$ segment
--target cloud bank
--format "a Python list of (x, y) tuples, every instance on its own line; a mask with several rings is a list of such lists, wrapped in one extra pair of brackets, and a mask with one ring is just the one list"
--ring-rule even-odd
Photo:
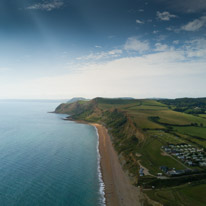
[(37, 3), (32, 5), (28, 7), (27, 8), (27, 9), (32, 10), (39, 10), (52, 11), (52, 10), (61, 8), (64, 4), (63, 1), (58, 0), (54, 0), (54, 1), (43, 3)]
[(112, 58), (118, 57), (122, 54), (122, 50), (120, 49), (113, 49), (115, 50), (111, 50), (107, 52), (104, 52), (92, 53), (86, 56), (78, 57), (77, 60), (92, 60), (94, 61), (103, 59)]
[(169, 12), (166, 11), (162, 12), (157, 11), (157, 18), (163, 21), (168, 21), (172, 18), (176, 18), (178, 16), (169, 13)]
[[(51, 77), (46, 77), (22, 82), (18, 84), (9, 85), (6, 89), (6, 95), (10, 95), (29, 98), (29, 96), (40, 98), (69, 98), (73, 96), (84, 96), (90, 98), (98, 96), (113, 97), (126, 96), (130, 96), (138, 98), (155, 97), (165, 97), (170, 98), (186, 96), (204, 96), (203, 90), (199, 89), (205, 87), (205, 83), (206, 73), (205, 69), (206, 61), (205, 57), (206, 53), (206, 39), (194, 39), (194, 40), (186, 42), (184, 46), (177, 50), (170, 48), (166, 45), (160, 44), (156, 44), (156, 52), (138, 57), (126, 57), (102, 63), (90, 64), (80, 68), (79, 72), (71, 73), (66, 75)], [(1, 94), (5, 93), (5, 88), (0, 88)]]
[(148, 51), (150, 49), (149, 42), (147, 41), (141, 41), (137, 38), (135, 37), (131, 37), (129, 38), (128, 38), (124, 46), (124, 49), (128, 51), (135, 51), (141, 54), (144, 52)]
[(138, 19), (136, 21), (137, 24), (144, 24), (144, 22)]
[(189, 31), (197, 31), (202, 28), (202, 27), (206, 25), (206, 16), (203, 16), (198, 19), (196, 19), (192, 21), (181, 27), (182, 30)]

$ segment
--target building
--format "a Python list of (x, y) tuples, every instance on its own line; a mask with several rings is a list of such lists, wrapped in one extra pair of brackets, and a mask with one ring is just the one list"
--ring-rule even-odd
[(166, 166), (162, 166), (160, 167), (161, 171), (163, 171), (165, 173), (169, 172), (168, 171), (168, 167)]
[(144, 176), (144, 168), (140, 168), (139, 172), (140, 176)]

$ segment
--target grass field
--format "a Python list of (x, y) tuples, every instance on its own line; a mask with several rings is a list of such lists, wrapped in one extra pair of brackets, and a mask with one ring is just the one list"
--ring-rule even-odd
[(206, 114), (199, 114), (198, 116), (205, 118), (206, 118)]
[(157, 175), (158, 172), (161, 172), (160, 167), (161, 166), (167, 166), (170, 168), (183, 169), (186, 167), (183, 167), (180, 163), (173, 159), (169, 156), (166, 156), (162, 154), (161, 148), (164, 144), (163, 142), (159, 141), (159, 139), (148, 136), (146, 141), (138, 148), (138, 154), (139, 152), (142, 156), (140, 158), (142, 164), (148, 169), (149, 169), (149, 172), (154, 175)]
[(189, 185), (188, 184), (186, 185), (174, 188), (170, 188), (158, 190), (155, 190), (145, 191), (148, 196), (152, 199), (162, 203), (165, 206), (205, 206), (206, 204), (206, 197), (205, 193), (206, 189), (206, 184), (192, 185), (193, 184)]
[(130, 117), (132, 117), (138, 127), (142, 129), (146, 128), (150, 128), (154, 129), (158, 128), (160, 129), (165, 127), (161, 125), (151, 121), (149, 119), (150, 116), (156, 115), (157, 112), (163, 110), (168, 110), (168, 108), (164, 105), (158, 102), (151, 100), (140, 100), (140, 101), (138, 104), (134, 105), (128, 105), (120, 108), (128, 114), (129, 114)]
[(145, 113), (147, 112), (137, 111), (130, 111), (130, 109), (127, 113), (130, 115), (136, 124), (138, 128), (143, 129), (147, 128), (152, 129), (162, 129), (166, 128), (164, 126), (157, 123), (153, 122), (148, 119), (150, 115), (151, 114)]
[(185, 143), (185, 141), (183, 139), (176, 136), (172, 134), (164, 132), (163, 130), (150, 130), (146, 132), (148, 135), (156, 137), (163, 145), (174, 144), (178, 144)]
[(183, 135), (184, 135), (186, 139), (190, 140), (195, 143), (199, 145), (201, 148), (202, 146), (206, 148), (206, 128), (204, 127), (195, 127), (189, 126), (191, 127), (174, 127), (174, 131)]
[[(185, 169), (186, 166), (182, 163), (168, 155), (161, 150), (161, 147), (171, 143), (172, 144), (176, 144), (185, 143), (194, 144), (199, 147), (204, 146), (206, 149), (206, 114), (194, 115), (173, 111), (166, 105), (154, 100), (147, 100), (141, 99), (137, 100), (119, 99), (109, 99), (97, 98), (87, 102), (79, 102), (79, 105), (71, 104), (58, 107), (61, 114), (62, 113), (68, 113), (72, 112), (77, 115), (76, 117), (82, 120), (97, 122), (106, 126), (111, 133), (112, 130), (112, 139), (116, 149), (124, 163), (123, 166), (131, 175), (139, 181), (145, 183), (146, 179), (155, 179), (155, 181), (162, 181), (154, 177), (160, 170), (160, 166), (166, 166), (170, 168)], [(192, 182), (192, 184), (183, 185), (174, 188), (170, 186), (163, 189), (149, 190), (145, 191), (151, 199), (161, 202), (164, 206), (206, 206), (206, 195), (204, 194), (206, 190), (206, 184), (191, 185), (196, 182)], [(149, 172), (153, 177), (146, 176), (141, 179), (138, 174), (139, 166), (139, 161)]]
[(148, 119), (152, 116), (156, 116), (160, 117), (159, 122), (164, 124), (179, 125), (190, 125), (193, 123), (201, 124), (206, 125), (206, 119), (196, 116), (179, 112), (171, 111), (173, 110), (168, 109), (168, 107), (160, 103), (153, 100), (138, 100), (140, 101), (136, 103), (131, 105), (126, 105), (120, 106), (121, 109), (125, 111), (131, 116), (132, 116), (135, 121), (137, 124), (141, 129), (148, 128), (154, 129), (157, 128), (164, 128), (164, 126), (153, 122)]
[(190, 135), (190, 136), (199, 137), (206, 140), (206, 127), (195, 127), (192, 126), (188, 127), (174, 127), (175, 130), (183, 134)]
[(160, 122), (165, 123), (177, 125), (187, 125), (193, 123), (199, 123), (197, 124), (204, 123), (202, 124), (206, 125), (206, 119), (205, 119), (192, 115), (179, 112), (176, 112), (171, 110), (168, 110), (164, 111), (159, 111), (158, 113), (160, 118)]

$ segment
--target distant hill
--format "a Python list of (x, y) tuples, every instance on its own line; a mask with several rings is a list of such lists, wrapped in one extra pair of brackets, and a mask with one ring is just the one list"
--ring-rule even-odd
[(79, 101), (87, 101), (88, 99), (81, 97), (75, 97), (66, 102), (69, 103), (73, 103)]
[[(70, 103), (68, 104), (80, 101), (88, 101), (90, 100), (82, 97), (75, 97), (71, 99), (66, 102), (66, 103)], [(104, 98), (98, 97), (99, 99), (114, 100), (136, 100), (134, 98), (130, 97), (124, 97), (110, 98)]]
[(129, 99), (127, 100), (132, 99), (136, 99), (132, 97), (120, 97), (116, 99)]

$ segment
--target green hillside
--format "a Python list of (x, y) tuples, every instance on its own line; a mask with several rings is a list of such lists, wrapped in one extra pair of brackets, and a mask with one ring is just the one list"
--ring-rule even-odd
[[(168, 154), (163, 149), (164, 147), (172, 144), (178, 146), (183, 144), (188, 145), (197, 150), (202, 148), (206, 151), (206, 119), (204, 115), (191, 114), (184, 112), (175, 111), (173, 102), (169, 106), (168, 101), (160, 101), (144, 99), (116, 99), (96, 98), (89, 101), (80, 101), (68, 104), (62, 104), (57, 107), (55, 113), (63, 113), (71, 115), (69, 119), (78, 120), (82, 120), (90, 122), (97, 122), (107, 127), (114, 146), (119, 156), (123, 169), (128, 171), (131, 181), (136, 185), (145, 188), (149, 197), (159, 201), (165, 205), (171, 205), (169, 202), (173, 201), (174, 196), (184, 195), (184, 199), (176, 198), (178, 205), (185, 205), (180, 202), (187, 202), (192, 198), (193, 202), (198, 204), (199, 194), (191, 196), (187, 194), (197, 191), (199, 187), (204, 187), (203, 181), (206, 177), (206, 172), (204, 167), (200, 167), (199, 164), (192, 166), (187, 165), (176, 157)], [(163, 178), (158, 178), (158, 173), (162, 173), (160, 166), (166, 166), (169, 168), (175, 168), (175, 170), (196, 171), (188, 175), (184, 175), (173, 178), (163, 174)], [(197, 103), (193, 98), (192, 105), (196, 107), (198, 105), (204, 108), (206, 103), (202, 100), (197, 99)], [(178, 105), (191, 106), (187, 99), (178, 100)], [(143, 166), (147, 171), (144, 176), (140, 175), (139, 170)], [(195, 187), (188, 186), (188, 182), (194, 183)], [(162, 190), (151, 190), (152, 186), (160, 189)], [(203, 204), (206, 204), (206, 200), (202, 197)], [(168, 194), (168, 202), (165, 199)], [(205, 153), (203, 153), (202, 157), (204, 158)], [(174, 189), (177, 187), (182, 189)], [(194, 156), (199, 154), (192, 154)], [(173, 194), (171, 191), (175, 191)]]

